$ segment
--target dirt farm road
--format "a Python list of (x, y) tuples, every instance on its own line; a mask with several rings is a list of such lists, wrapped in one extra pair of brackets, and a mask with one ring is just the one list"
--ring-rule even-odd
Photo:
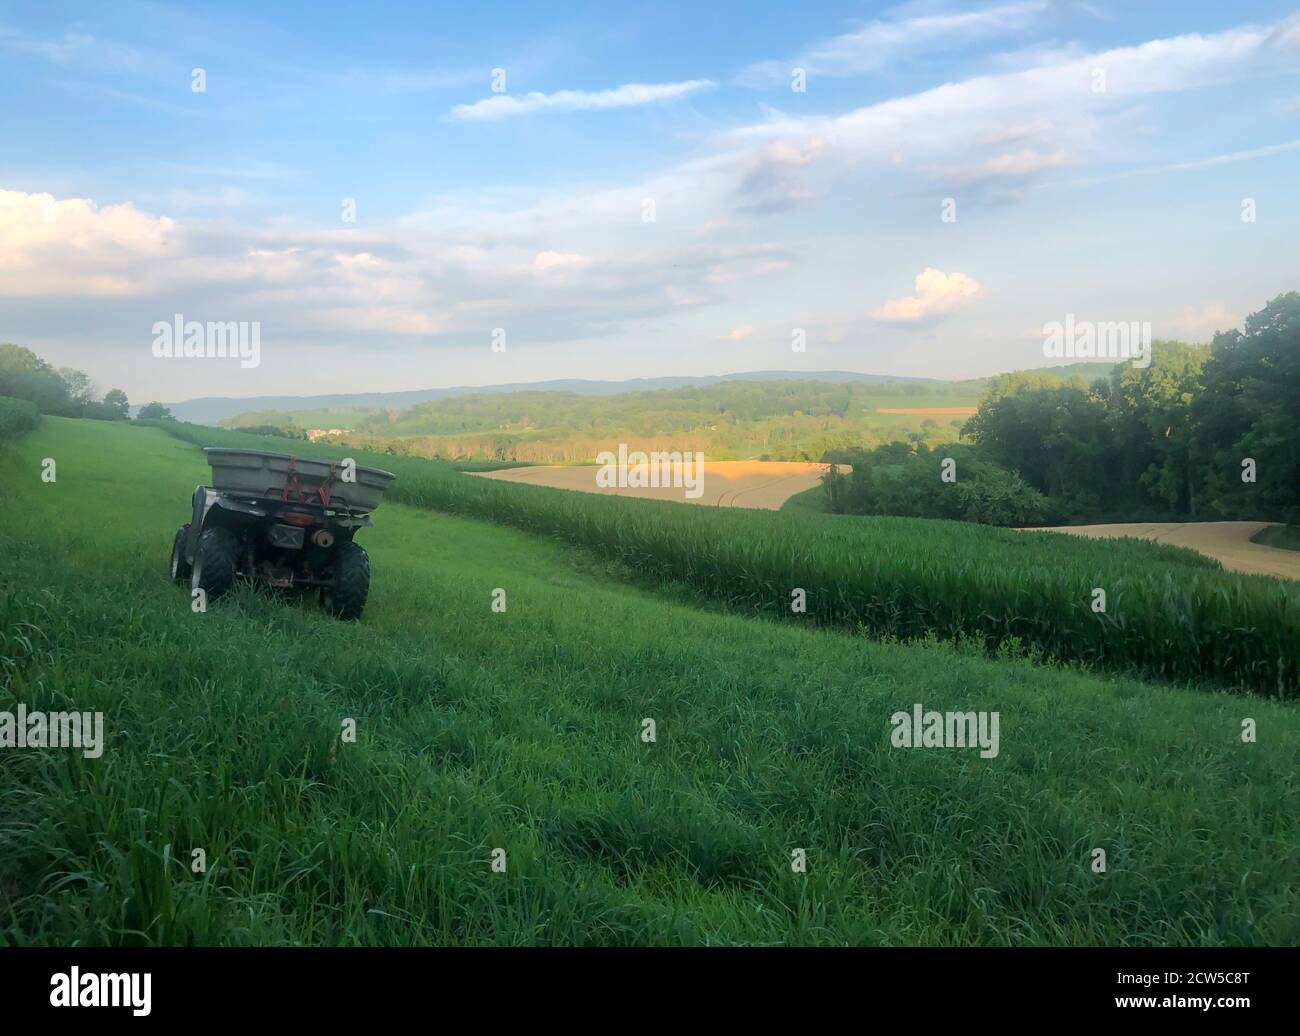
[(1273, 523), (1252, 521), (1227, 521), (1223, 522), (1159, 523), (1138, 523), (1064, 527), (1036, 531), (1050, 531), (1101, 538), (1134, 537), (1194, 549), (1220, 561), (1227, 570), (1300, 580), (1300, 551), (1281, 549), (1251, 542), (1251, 537)]
[[(827, 465), (806, 462), (706, 461), (701, 496), (687, 500), (684, 488), (601, 488), (596, 485), (597, 466), (548, 465), (472, 473), (480, 477), (587, 492), (661, 499), (697, 504), (778, 510), (790, 496), (816, 486)], [(1178, 523), (1132, 523), (1062, 527), (1023, 532), (1048, 531), (1102, 538), (1132, 537), (1191, 548), (1220, 561), (1227, 570), (1300, 580), (1300, 552), (1251, 543), (1251, 538), (1271, 522), (1230, 521)]]

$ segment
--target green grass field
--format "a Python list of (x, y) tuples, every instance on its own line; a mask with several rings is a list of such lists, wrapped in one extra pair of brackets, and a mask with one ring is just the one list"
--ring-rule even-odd
[[(624, 566), (650, 585), (677, 584), (704, 598), (747, 612), (790, 618), (793, 588), (806, 591), (808, 610), (800, 620), (884, 637), (974, 640), (992, 652), (1014, 647), (1040, 657), (1182, 681), (1191, 679), (1290, 697), (1300, 695), (1300, 588), (1285, 580), (1225, 573), (1219, 563), (1191, 550), (1135, 540), (1101, 542), (1052, 533), (1028, 534), (981, 525), (928, 519), (861, 517), (851, 522), (809, 512), (687, 507), (664, 501), (632, 500), (460, 477), (448, 464), (354, 452), (356, 461), (390, 467), (400, 475), (388, 498), (436, 511), (483, 519), (564, 540)], [(289, 441), (166, 421), (158, 427), (194, 444), (297, 451), (301, 447)], [(353, 451), (314, 444), (312, 455), (341, 458)], [(1093, 611), (1094, 591), (1107, 593), (1106, 610)]]
[[(6, 483), (0, 514), (0, 708), (103, 710), (109, 745), (97, 761), (63, 750), (0, 752), (0, 940), (7, 943), (902, 944), (1292, 944), (1300, 942), (1300, 798), (1295, 769), (1300, 733), (1294, 707), (1246, 694), (1212, 692), (988, 656), (971, 646), (886, 644), (630, 585), (617, 558), (552, 537), (387, 502), (359, 538), (373, 557), (372, 601), (360, 624), (340, 624), (306, 603), (244, 588), (198, 615), (164, 573), (172, 534), (208, 469), (196, 447), (153, 428), (52, 419), (0, 452)], [(928, 708), (1000, 711), (1001, 754), (891, 748), (889, 716), (919, 701)], [(44, 457), (57, 459), (57, 483), (40, 481)], [(1257, 722), (1258, 743), (1241, 742), (1244, 718)], [(657, 721), (656, 743), (639, 739), (645, 717)], [(790, 870), (795, 848), (807, 850), (807, 873)], [(1106, 873), (1091, 871), (1093, 848), (1107, 851)], [(339, 739), (346, 718), (357, 721), (356, 744)], [(505, 614), (489, 607), (496, 587), (507, 591)], [(190, 869), (194, 848), (207, 852), (206, 873)], [(505, 874), (490, 867), (495, 848), (506, 850)]]

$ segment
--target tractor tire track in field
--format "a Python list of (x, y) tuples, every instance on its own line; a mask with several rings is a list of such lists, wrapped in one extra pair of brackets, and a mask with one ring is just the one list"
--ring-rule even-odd
[[(745, 506), (735, 503), (738, 499), (746, 494), (766, 489), (789, 481), (798, 477), (793, 475), (785, 475), (758, 485), (745, 487), (723, 492), (717, 502), (717, 506)], [(801, 491), (802, 487), (793, 490), (787, 497)], [(765, 506), (760, 504), (755, 506)]]

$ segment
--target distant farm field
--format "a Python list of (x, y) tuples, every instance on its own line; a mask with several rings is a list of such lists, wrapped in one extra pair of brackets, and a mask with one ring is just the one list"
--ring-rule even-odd
[[(689, 498), (680, 487), (599, 487), (596, 482), (598, 468), (594, 466), (540, 466), (476, 473), (495, 480), (556, 488), (614, 496), (618, 495), (708, 505), (779, 510), (793, 495), (818, 486), (828, 465), (799, 462), (729, 461), (711, 461), (705, 460), (701, 496)], [(841, 465), (841, 470), (848, 472), (847, 466)]]
[(298, 429), (319, 438), (322, 430), (335, 430), (324, 438), (360, 449), (429, 458), (511, 460), (539, 464), (586, 464), (611, 443), (635, 443), (642, 449), (703, 451), (711, 460), (822, 461), (832, 452), (852, 446), (908, 439), (936, 444), (955, 441), (963, 424), (974, 413), (988, 381), (946, 382), (821, 382), (793, 377), (787, 380), (727, 381), (709, 386), (589, 395), (568, 391), (528, 391), (472, 393), (420, 403), (403, 410), (357, 407), (330, 409), (248, 411), (221, 421), (225, 427)]
[(978, 413), (978, 408), (974, 406), (967, 407), (927, 407), (897, 408), (877, 407), (875, 412), (883, 414), (931, 415), (957, 415), (970, 416)]

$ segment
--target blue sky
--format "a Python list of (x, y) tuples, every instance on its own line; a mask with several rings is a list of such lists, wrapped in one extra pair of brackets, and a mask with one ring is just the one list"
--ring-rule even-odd
[[(0, 341), (16, 341), (140, 400), (204, 395), (379, 390), (568, 377), (615, 378), (760, 369), (833, 369), (955, 378), (1042, 364), (1042, 324), (1066, 319), (1151, 322), (1155, 336), (1203, 340), (1300, 283), (1300, 26), (1296, 4), (1000, 0), (981, 3), (317, 4), (0, 3)], [(177, 313), (198, 321), (259, 321), (261, 365), (154, 358), (152, 325)], [(490, 349), (496, 328), (505, 329), (505, 352)], [(807, 351), (791, 351), (794, 329), (803, 330)]]

